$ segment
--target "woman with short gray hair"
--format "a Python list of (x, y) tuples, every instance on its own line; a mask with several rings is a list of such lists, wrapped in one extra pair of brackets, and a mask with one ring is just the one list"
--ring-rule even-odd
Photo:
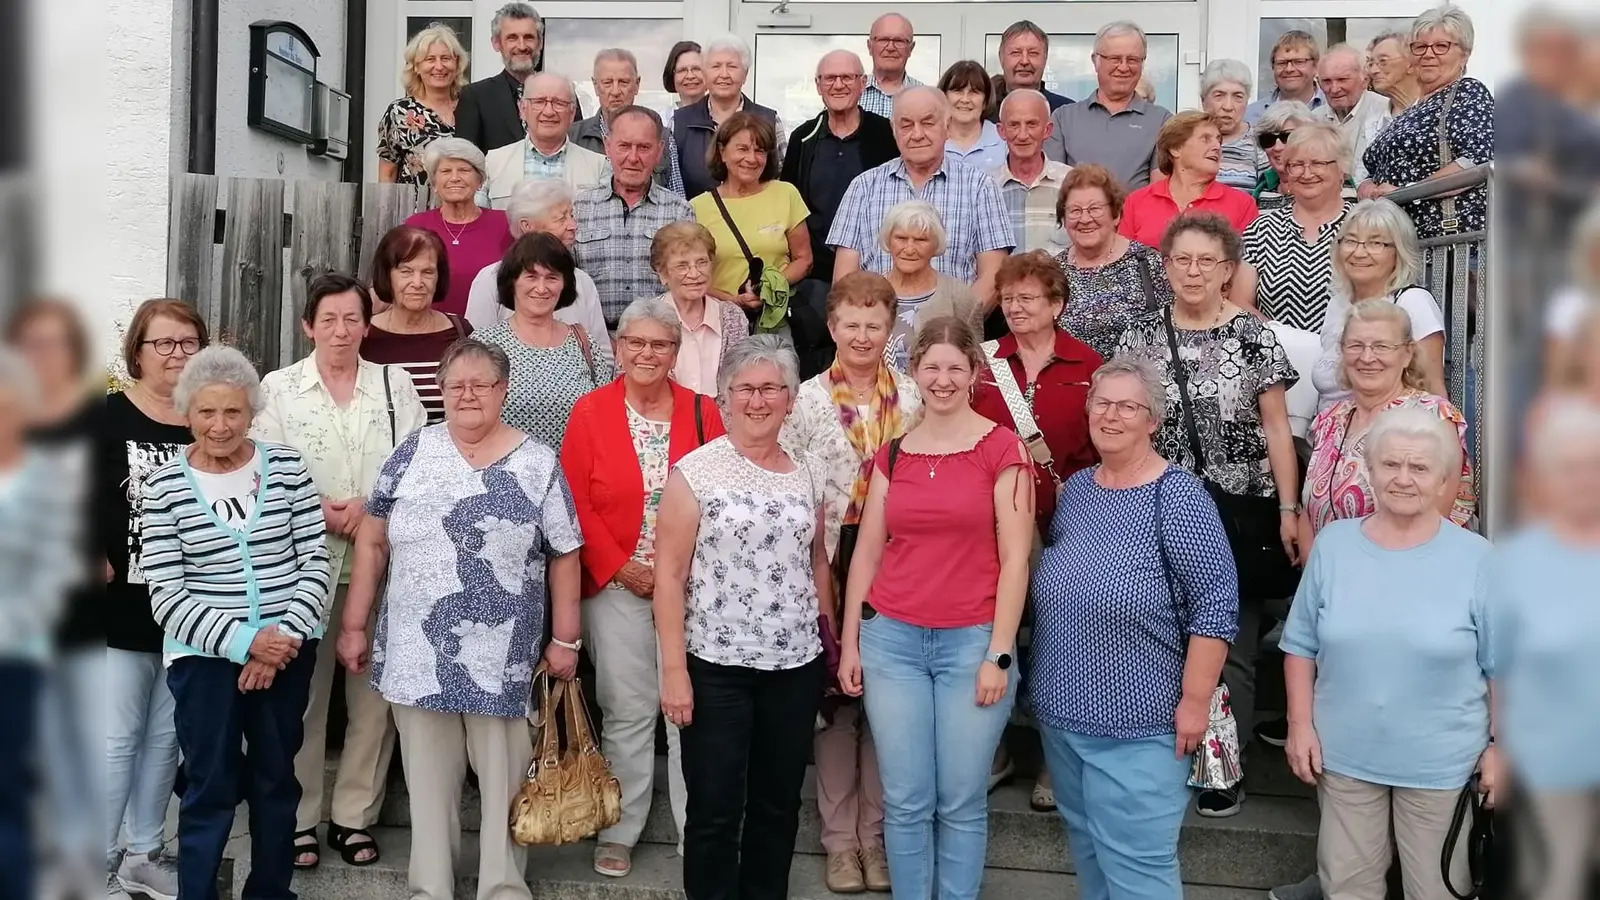
[(505, 211), (478, 206), (479, 191), (487, 179), (484, 153), (466, 139), (445, 136), (429, 144), (424, 154), (428, 181), (440, 203), (436, 208), (417, 213), (407, 218), (404, 224), (425, 229), (438, 235), (444, 245), (450, 274), (444, 297), (434, 308), (448, 315), (463, 316), (467, 310), (470, 287), (481, 270), (497, 262), (512, 243)]
[(1201, 76), (1200, 94), (1203, 111), (1210, 115), (1218, 127), (1222, 143), (1221, 165), (1217, 180), (1224, 184), (1245, 191), (1253, 191), (1261, 173), (1268, 165), (1265, 153), (1255, 140), (1253, 131), (1245, 116), (1253, 91), (1253, 78), (1248, 65), (1236, 59), (1219, 59), (1209, 62)]
[(197, 353), (180, 374), (173, 392), (175, 410), (187, 417), (195, 440), (143, 482), (142, 559), (156, 622), (163, 631), (168, 684), (175, 701), (178, 742), (188, 777), (179, 815), (178, 895), (212, 897), (239, 801), (245, 799), (251, 808), (251, 864), (248, 891), (264, 896), (288, 896), (293, 872), (295, 820), (301, 793), (292, 765), (302, 741), (305, 709), (330, 590), (330, 570), (321, 500), (302, 456), (292, 448), (249, 438), (250, 423), (262, 406), (259, 378), (248, 360), (234, 348), (214, 345)]
[(925, 201), (911, 200), (893, 205), (884, 215), (879, 231), (879, 244), (891, 257), (891, 267), (885, 275), (895, 292), (897, 302), (892, 329), (885, 351), (885, 359), (894, 371), (908, 372), (910, 350), (916, 331), (923, 324), (941, 316), (955, 316), (966, 321), (981, 333), (982, 320), (979, 308), (969, 285), (934, 270), (932, 260), (946, 252), (947, 233), (937, 209)]
[(704, 45), (703, 54), (706, 95), (696, 102), (680, 107), (673, 111), (670, 126), (684, 185), (684, 196), (691, 200), (702, 194), (716, 189), (717, 181), (709, 172), (709, 155), (717, 129), (735, 113), (743, 111), (765, 120), (775, 128), (774, 157), (781, 161), (784, 157), (790, 132), (776, 110), (756, 103), (743, 93), (752, 66), (752, 56), (748, 43), (730, 32), (713, 39)]
[(783, 450), (778, 438), (798, 387), (798, 361), (792, 349), (775, 335), (756, 335), (731, 350), (719, 372), (719, 392), (729, 432), (683, 457), (668, 479), (658, 515), (653, 610), (662, 661), (661, 706), (671, 724), (682, 729), (683, 766), (689, 788), (683, 850), (683, 885), (689, 897), (787, 897), (804, 778), (817, 712), (827, 678), (819, 618), (834, 616), (821, 491), (812, 473)]
[(1285, 206), (1291, 203), (1285, 169), (1287, 162), (1287, 146), (1291, 136), (1297, 128), (1318, 121), (1317, 115), (1304, 102), (1286, 100), (1275, 103), (1268, 107), (1253, 127), (1254, 139), (1266, 157), (1267, 165), (1261, 170), (1252, 194), (1256, 198), (1258, 207), (1263, 212)]

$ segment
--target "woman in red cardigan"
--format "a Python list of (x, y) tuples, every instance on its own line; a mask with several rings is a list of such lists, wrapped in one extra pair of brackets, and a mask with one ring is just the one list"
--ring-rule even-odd
[[(585, 543), (581, 551), (584, 636), (596, 668), (596, 689), (605, 724), (601, 747), (622, 787), (623, 816), (618, 824), (601, 832), (593, 861), (601, 875), (621, 877), (631, 870), (631, 852), (644, 826), (653, 794), (655, 722), (659, 713), (656, 636), (652, 614), (656, 514), (670, 469), (684, 454), (725, 433), (720, 412), (713, 398), (696, 394), (669, 379), (681, 341), (681, 326), (670, 301), (652, 297), (633, 302), (620, 317), (614, 348), (622, 377), (580, 398), (572, 410), (561, 451), (562, 465), (572, 493)], [(681, 836), (686, 799), (677, 730), (669, 724), (669, 785), (673, 815)]]

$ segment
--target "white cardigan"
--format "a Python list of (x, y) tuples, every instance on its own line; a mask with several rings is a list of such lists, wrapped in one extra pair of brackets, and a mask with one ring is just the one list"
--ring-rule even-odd
[[(513, 190), (526, 179), (524, 161), (528, 140), (524, 140), (490, 151), (486, 158), (487, 179), (483, 191), (487, 193), (488, 205), (495, 209), (506, 210)], [(609, 182), (609, 161), (602, 155), (568, 141), (565, 146), (565, 167), (563, 179), (572, 189), (574, 193)]]

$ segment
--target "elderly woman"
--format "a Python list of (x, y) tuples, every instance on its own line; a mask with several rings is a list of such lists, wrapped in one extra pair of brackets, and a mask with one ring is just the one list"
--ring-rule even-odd
[(432, 169), (425, 164), (423, 151), (433, 140), (454, 135), (456, 121), (455, 114), (460, 92), (468, 84), (468, 55), (450, 27), (436, 23), (420, 31), (407, 43), (403, 53), (402, 83), (404, 96), (390, 103), (379, 119), (377, 146), (380, 183), (428, 184)]
[(1128, 195), (1118, 229), (1121, 235), (1149, 246), (1159, 245), (1169, 223), (1181, 213), (1205, 211), (1218, 213), (1237, 231), (1242, 232), (1257, 216), (1256, 204), (1247, 193), (1219, 182), (1221, 147), (1220, 127), (1211, 116), (1203, 112), (1189, 111), (1174, 115), (1162, 125), (1156, 142), (1155, 159), (1159, 171), (1166, 176)]
[(1259, 209), (1264, 212), (1291, 204), (1290, 192), (1292, 185), (1287, 177), (1286, 166), (1288, 161), (1287, 146), (1293, 132), (1303, 126), (1319, 121), (1309, 106), (1299, 101), (1280, 101), (1267, 108), (1254, 127), (1255, 140), (1266, 156), (1267, 166), (1262, 169), (1251, 193)]
[(1244, 257), (1255, 268), (1255, 306), (1266, 318), (1303, 331), (1316, 332), (1322, 327), (1329, 306), (1333, 246), (1350, 205), (1342, 198), (1342, 189), (1350, 163), (1347, 146), (1337, 125), (1330, 122), (1314, 122), (1297, 129), (1289, 142), (1283, 169), (1295, 203), (1265, 212), (1244, 230)]
[[(480, 823), (478, 883), (487, 896), (525, 894), (525, 850), (512, 843), (506, 810), (519, 789), (533, 751), (526, 715), (544, 638), (543, 662), (556, 678), (573, 678), (581, 645), (579, 616), (580, 530), (555, 451), (501, 420), (512, 370), (504, 350), (476, 340), (463, 340), (448, 348), (439, 364), (446, 403), (445, 422), (411, 433), (384, 463), (358, 528), (348, 594), (339, 625), (337, 657), (353, 675), (372, 667), (371, 684), (392, 704), (409, 793), (412, 830), (409, 877), (410, 896), (424, 900), (448, 900), (455, 894), (455, 847), (459, 846), (461, 791), (469, 757), (487, 810)], [(378, 608), (375, 638), (367, 631)]]
[(955, 316), (982, 330), (982, 314), (969, 285), (933, 269), (932, 261), (947, 250), (947, 233), (937, 209), (924, 201), (912, 200), (896, 204), (885, 213), (879, 229), (879, 244), (891, 257), (891, 266), (886, 276), (897, 298), (891, 333), (884, 349), (886, 362), (896, 371), (908, 373), (910, 349), (916, 332), (924, 323), (940, 317)]
[[(1385, 411), (1371, 428), (1364, 464), (1375, 489), (1375, 509), (1369, 516), (1334, 522), (1318, 536), (1281, 637), (1289, 717), (1287, 755), (1295, 776), (1317, 788), (1321, 818), (1317, 855), (1319, 880), (1326, 896), (1381, 900), (1395, 846), (1407, 898), (1449, 900), (1441, 875), (1440, 852), (1461, 790), (1481, 765), (1491, 797), (1495, 772), (1488, 611), (1476, 587), (1489, 542), (1469, 530), (1452, 526), (1439, 515), (1439, 502), (1460, 465), (1458, 431), (1430, 410), (1410, 408)], [(1465, 841), (1449, 868), (1454, 884), (1467, 884)]]
[(832, 578), (828, 570), (822, 491), (811, 471), (794, 460), (779, 443), (779, 433), (799, 385), (796, 356), (778, 336), (759, 334), (733, 349), (718, 376), (720, 401), (726, 412), (728, 433), (683, 457), (668, 478), (658, 517), (653, 612), (662, 661), (661, 706), (670, 723), (682, 729), (683, 765), (689, 789), (683, 851), (683, 888), (692, 897), (783, 897), (787, 894), (805, 771), (825, 677), (820, 630), (833, 615)]
[(917, 334), (911, 356), (912, 372), (923, 401), (923, 416), (904, 438), (886, 443), (877, 453), (846, 589), (839, 681), (846, 694), (863, 697), (874, 732), (884, 794), (886, 848), (894, 891), (905, 896), (976, 900), (987, 847), (987, 795), (994, 756), (1015, 699), (1015, 643), (1027, 590), (1033, 529), (1032, 461), (1015, 433), (974, 411), (968, 396), (984, 363), (975, 330), (963, 320), (945, 316), (928, 322)]
[(709, 295), (717, 243), (704, 226), (691, 222), (673, 222), (655, 232), (650, 249), (651, 266), (667, 290), (660, 298), (670, 303), (681, 323), (681, 345), (670, 373), (677, 383), (698, 393), (714, 396), (722, 363), (729, 351), (750, 336), (749, 320), (737, 305)]
[[(823, 492), (828, 557), (832, 569), (842, 582), (848, 575), (851, 555), (871, 477), (871, 463), (881, 445), (900, 437), (919, 414), (921, 402), (914, 380), (887, 365), (884, 350), (892, 331), (896, 302), (894, 290), (882, 275), (856, 271), (841, 278), (830, 290), (827, 310), (829, 329), (838, 350), (829, 370), (803, 383), (780, 438), (786, 447), (806, 460)], [(821, 841), (828, 856), (826, 884), (835, 893), (890, 890), (889, 870), (883, 846), (883, 791), (871, 732), (860, 703), (849, 697), (829, 701), (831, 718), (815, 738), (817, 798), (822, 825)]]
[(678, 41), (670, 50), (666, 58), (663, 74), (663, 86), (665, 91), (676, 96), (676, 106), (680, 107), (694, 104), (703, 98), (707, 92), (704, 62), (701, 45), (694, 41)]
[[(381, 466), (401, 440), (426, 422), (426, 412), (410, 380), (359, 356), (370, 318), (370, 298), (363, 284), (347, 275), (333, 273), (318, 277), (309, 284), (301, 328), (315, 348), (306, 359), (271, 373), (262, 380), (262, 406), (250, 429), (253, 438), (294, 448), (302, 454), (319, 495), (334, 586), (330, 621), (339, 618), (347, 595), (349, 544), (364, 517), (363, 508)], [(345, 680), (346, 731), (334, 787), (327, 843), (353, 867), (378, 862), (378, 849), (370, 832), (383, 800), (393, 743), (388, 704), (358, 678)], [(331, 642), (323, 642), (317, 652), (305, 719), (305, 740), (295, 760), (295, 776), (302, 789), (295, 834), (296, 868), (313, 868), (320, 862), (316, 828), (322, 820), (328, 707), (336, 661)]]
[(1197, 478), (1165, 460), (1152, 441), (1165, 422), (1168, 393), (1162, 372), (1148, 361), (1118, 356), (1095, 370), (1085, 407), (1099, 465), (1072, 475), (1063, 486), (1045, 550), (1034, 574), (1031, 693), (1057, 801), (1086, 895), (1173, 898), (1182, 893), (1177, 850), (1179, 831), (1188, 802), (1190, 755), (1200, 748), (1208, 723), (1212, 694), (1238, 622), (1238, 584), (1224, 530), (1213, 502)]
[(253, 418), (263, 406), (259, 380), (248, 359), (232, 348), (217, 345), (199, 352), (179, 376), (174, 391), (174, 409), (188, 418), (194, 440), (143, 481), (142, 564), (150, 586), (153, 614), (164, 635), (163, 652), (187, 780), (178, 817), (178, 896), (215, 899), (217, 879), (240, 800), (250, 804), (251, 869), (244, 891), (256, 896), (288, 896), (293, 873), (295, 814), (302, 793), (293, 770), (330, 591), (330, 571), (323, 510), (316, 486), (299, 451), (248, 437)]
[[(1208, 488), (1232, 497), (1278, 499), (1278, 521), (1269, 521), (1259, 502), (1237, 501), (1250, 517), (1240, 533), (1249, 535), (1249, 557), (1238, 560), (1240, 583), (1239, 628), (1223, 672), (1241, 734), (1250, 734), (1254, 711), (1254, 666), (1263, 604), (1287, 593), (1279, 582), (1291, 564), (1299, 564), (1299, 468), (1287, 411), (1286, 390), (1299, 378), (1271, 328), (1224, 297), (1224, 287), (1234, 276), (1242, 251), (1240, 238), (1224, 219), (1213, 213), (1188, 212), (1173, 221), (1161, 243), (1176, 300), (1173, 306), (1142, 318), (1124, 333), (1117, 351), (1156, 363), (1172, 399), (1155, 440), (1156, 453), (1207, 481)], [(1198, 799), (1200, 815), (1215, 817), (1235, 815), (1243, 801), (1240, 789), (1203, 790)], [(1284, 558), (1276, 558), (1275, 547), (1281, 542)]]
[(1256, 186), (1259, 174), (1268, 167), (1265, 151), (1257, 144), (1254, 132), (1244, 117), (1253, 93), (1253, 79), (1249, 65), (1234, 59), (1217, 59), (1208, 63), (1201, 76), (1200, 92), (1202, 109), (1218, 126), (1221, 143), (1220, 169), (1217, 180), (1225, 185), (1245, 191), (1252, 191)]
[(1066, 299), (1058, 321), (1065, 330), (1094, 349), (1103, 358), (1110, 358), (1123, 331), (1134, 318), (1172, 303), (1171, 286), (1162, 275), (1162, 259), (1159, 250), (1118, 233), (1127, 195), (1110, 170), (1096, 164), (1075, 165), (1064, 181), (1056, 206), (1057, 220), (1067, 234), (1069, 246), (1055, 258), (1069, 282)]
[[(810, 272), (812, 264), (811, 237), (805, 221), (810, 214), (796, 186), (778, 179), (782, 159), (777, 153), (777, 137), (769, 121), (754, 113), (741, 111), (731, 114), (717, 129), (707, 170), (717, 187), (690, 199), (696, 221), (710, 233), (717, 249), (709, 293), (720, 300), (737, 304), (753, 320), (764, 318), (778, 302), (768, 281), (771, 271), (781, 273), (785, 288), (791, 288)], [(787, 292), (780, 308), (787, 309)]]
[(133, 889), (152, 896), (175, 897), (178, 891), (176, 862), (162, 852), (165, 821), (179, 764), (172, 697), (164, 677), (161, 630), (151, 614), (151, 597), (145, 572), (142, 530), (143, 486), (152, 473), (193, 441), (186, 417), (174, 407), (174, 389), (185, 366), (208, 342), (207, 325), (193, 307), (176, 299), (152, 299), (139, 305), (125, 331), (122, 358), (132, 383), (106, 397), (104, 439), (96, 442), (97, 462), (92, 501), (100, 512), (98, 546), (109, 568), (103, 619), (107, 648), (104, 680), (107, 746), (106, 757), (108, 896)]
[(1387, 301), (1408, 313), (1414, 366), (1421, 372), (1421, 387), (1434, 395), (1445, 396), (1444, 361), (1444, 322), (1441, 308), (1428, 290), (1415, 285), (1422, 273), (1422, 258), (1412, 220), (1394, 203), (1382, 199), (1359, 202), (1347, 211), (1333, 247), (1330, 300), (1320, 329), (1323, 352), (1313, 372), (1313, 381), (1319, 394), (1319, 412), (1349, 395), (1341, 379), (1345, 359), (1340, 345), (1347, 315), (1354, 306), (1368, 300)]
[(962, 60), (949, 67), (942, 75), (937, 86), (945, 95), (950, 105), (949, 125), (945, 148), (946, 157), (986, 171), (1005, 164), (1007, 156), (1007, 146), (994, 122), (985, 118), (987, 111), (998, 102), (992, 82), (981, 64), (971, 60)]
[[(1367, 146), (1363, 159), (1372, 187), (1364, 189), (1363, 196), (1382, 196), (1402, 186), (1458, 172), (1489, 162), (1494, 156), (1494, 100), (1485, 84), (1464, 74), (1475, 42), (1472, 20), (1460, 7), (1448, 4), (1425, 11), (1412, 21), (1409, 46), (1421, 99), (1399, 115)], [(1448, 196), (1412, 201), (1403, 207), (1424, 239), (1449, 234), (1479, 231), (1486, 229), (1488, 186), (1482, 185)]]
[(450, 344), (472, 333), (472, 326), (458, 315), (442, 312), (434, 306), (443, 302), (450, 279), (450, 267), (443, 242), (433, 231), (402, 224), (386, 233), (379, 242), (373, 260), (373, 292), (386, 308), (372, 317), (361, 345), (362, 359), (382, 365), (397, 365), (409, 376), (428, 413), (430, 423), (442, 419), (444, 403), (436, 378), (439, 357)]
[(1387, 102), (1381, 113), (1370, 116), (1364, 122), (1355, 139), (1352, 178), (1360, 187), (1362, 199), (1366, 199), (1376, 186), (1369, 181), (1364, 162), (1365, 152), (1377, 135), (1387, 128), (1394, 118), (1415, 104), (1421, 96), (1421, 90), (1417, 82), (1415, 62), (1410, 50), (1410, 36), (1396, 31), (1387, 31), (1375, 37), (1366, 49), (1366, 72), (1371, 90), (1387, 98)]
[(514, 311), (505, 323), (477, 333), (477, 339), (502, 349), (510, 361), (512, 376), (500, 411), (506, 423), (522, 430), (553, 450), (560, 449), (572, 407), (579, 397), (613, 379), (613, 366), (594, 349), (594, 339), (583, 328), (555, 319), (554, 312), (571, 306), (576, 298), (576, 274), (571, 255), (560, 239), (548, 233), (536, 232), (520, 236), (502, 262), (496, 277), (500, 305)]
[(447, 137), (431, 142), (423, 154), (427, 177), (440, 206), (408, 217), (404, 224), (428, 230), (438, 235), (444, 243), (451, 277), (446, 285), (446, 293), (436, 307), (438, 311), (459, 316), (466, 314), (470, 287), (481, 270), (497, 262), (512, 243), (505, 211), (479, 207), (474, 199), (485, 180), (485, 161), (483, 153), (473, 144), (461, 138)]
[[(676, 312), (664, 298), (638, 299), (621, 314), (616, 343), (622, 377), (576, 401), (561, 449), (562, 464), (585, 540), (581, 555), (584, 632), (596, 670), (596, 691), (606, 727), (601, 735), (603, 752), (623, 790), (623, 815), (617, 825), (601, 831), (594, 856), (595, 870), (603, 875), (622, 877), (631, 870), (631, 853), (640, 836), (650, 808), (655, 772), (655, 726), (660, 717), (657, 639), (651, 613), (655, 581), (656, 525), (669, 471), (686, 454), (725, 433), (715, 401), (676, 384), (669, 377), (679, 351), (682, 328)], [(678, 728), (668, 727), (670, 800), (681, 840), (684, 823), (685, 793)]]
[(781, 164), (786, 148), (789, 131), (775, 110), (753, 102), (742, 92), (750, 71), (752, 58), (749, 46), (736, 35), (727, 34), (707, 42), (703, 52), (704, 77), (708, 92), (697, 101), (681, 106), (672, 113), (670, 126), (679, 156), (679, 164), (685, 187), (685, 197), (691, 200), (716, 188), (720, 181), (710, 171), (711, 161), (716, 158), (712, 148), (721, 125), (736, 113), (747, 112), (772, 126), (774, 137), (769, 151), (775, 167)]

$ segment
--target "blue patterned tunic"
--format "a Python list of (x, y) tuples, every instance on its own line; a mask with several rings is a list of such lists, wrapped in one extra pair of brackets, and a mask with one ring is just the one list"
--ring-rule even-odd
[(372, 653), (372, 684), (389, 702), (441, 712), (514, 718), (525, 715), (533, 671), (541, 655), (548, 599), (545, 573), (548, 559), (577, 550), (583, 543), (570, 493), (553, 450), (530, 438), (499, 460), (477, 471), (464, 459), (442, 424), (423, 428), (406, 439), (386, 462), (366, 506), (369, 514), (387, 520), (391, 562)]

